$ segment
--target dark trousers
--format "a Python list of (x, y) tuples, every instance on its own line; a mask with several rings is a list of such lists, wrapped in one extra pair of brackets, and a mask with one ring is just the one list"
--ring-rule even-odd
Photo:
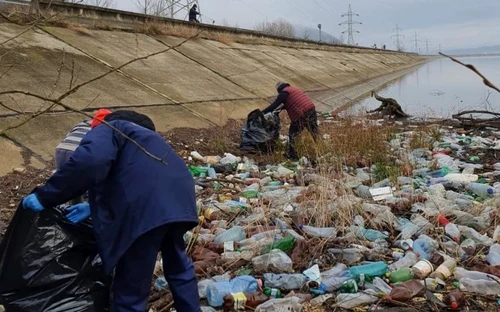
[(125, 253), (116, 266), (113, 288), (113, 312), (146, 312), (151, 286), (151, 282), (158, 253), (160, 250), (162, 255), (164, 274), (173, 295), (175, 309), (180, 312), (200, 312), (200, 308), (197, 282), (193, 264), (186, 254), (183, 233), (176, 225), (167, 225), (152, 230), (139, 237)]
[[(55, 153), (55, 165), (57, 170), (59, 170), (65, 162), (69, 160), (74, 151), (64, 149), (56, 148)], [(80, 196), (70, 201), (70, 205), (75, 205), (84, 202), (84, 200), (83, 196)]]
[(307, 111), (304, 115), (294, 122), (290, 123), (289, 134), (289, 145), (287, 157), (294, 160), (299, 159), (295, 148), (296, 139), (304, 129), (307, 129), (312, 135), (315, 141), (317, 141), (319, 135), (319, 131), (317, 121), (317, 115), (316, 110), (312, 109), (314, 110)]

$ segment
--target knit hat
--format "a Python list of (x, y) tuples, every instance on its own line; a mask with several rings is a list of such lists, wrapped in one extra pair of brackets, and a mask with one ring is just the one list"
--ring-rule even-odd
[(112, 113), (110, 110), (104, 109), (99, 109), (95, 114), (93, 119), (92, 120), (91, 124), (91, 128), (93, 128), (101, 124), (103, 120), (104, 120), (106, 116)]
[(277, 90), (278, 90), (281, 85), (286, 84), (285, 82), (280, 81), (278, 82), (277, 82), (276, 86), (275, 86)]
[(156, 131), (155, 126), (153, 122), (147, 115), (141, 114), (131, 110), (117, 110), (111, 114), (107, 115), (105, 119), (107, 122), (115, 120), (122, 120), (131, 122), (135, 124), (153, 131)]

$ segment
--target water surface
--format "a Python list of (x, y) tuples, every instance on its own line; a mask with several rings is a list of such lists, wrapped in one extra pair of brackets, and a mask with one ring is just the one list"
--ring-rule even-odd
[[(423, 117), (449, 117), (463, 110), (478, 109), (486, 109), (500, 112), (500, 93), (485, 86), (482, 82), (481, 78), (470, 70), (446, 58), (438, 58), (424, 64), (405, 76), (378, 92), (382, 96), (395, 98), (408, 114)], [(462, 62), (473, 65), (495, 85), (500, 87), (500, 56), (486, 56), (484, 57), (459, 57)], [(356, 111), (367, 109), (374, 109), (381, 103), (370, 97), (355, 105), (352, 109)]]

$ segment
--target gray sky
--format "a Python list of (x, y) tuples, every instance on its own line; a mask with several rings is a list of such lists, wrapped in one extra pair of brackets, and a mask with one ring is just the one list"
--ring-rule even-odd
[[(202, 14), (212, 19), (216, 20), (216, 24), (220, 24), (224, 21), (230, 25), (237, 25), (243, 28), (253, 28), (256, 24), (265, 20), (284, 19), (292, 23), (316, 28), (318, 23), (323, 24), (323, 30), (337, 37), (346, 26), (337, 25), (343, 21), (342, 14), (347, 12), (348, 4), (352, 4), (352, 10), (360, 15), (357, 19), (363, 25), (355, 25), (355, 29), (359, 30), (361, 34), (355, 34), (355, 41), (362, 45), (367, 46), (375, 43), (379, 46), (384, 43), (390, 48), (394, 48), (392, 36), (396, 23), (402, 28), (405, 36), (403, 40), (406, 50), (413, 51), (415, 46), (411, 41), (416, 30), (424, 46), (426, 38), (431, 43), (430, 50), (436, 51), (440, 42), (443, 46), (443, 50), (494, 45), (500, 45), (500, 0), (199, 0)], [(115, 6), (119, 9), (136, 10), (135, 0), (120, 0)]]

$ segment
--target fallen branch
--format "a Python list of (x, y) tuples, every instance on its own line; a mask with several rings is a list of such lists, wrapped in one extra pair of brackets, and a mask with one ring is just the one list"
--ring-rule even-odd
[[(493, 112), (485, 110), (470, 110), (466, 111), (462, 111), (457, 114), (452, 115), (452, 118), (457, 120), (461, 122), (464, 126), (479, 127), (491, 127), (500, 128), (500, 113)], [(474, 114), (490, 115), (494, 117), (491, 118), (476, 118), (472, 116)]]
[(484, 84), (489, 87), (495, 90), (500, 93), (500, 89), (497, 87), (492, 83), (480, 72), (472, 65), (470, 64), (466, 64), (460, 61), (453, 57), (447, 55), (443, 53), (439, 52), (439, 54), (450, 59), (455, 62), (467, 68), (468, 68), (474, 72), (479, 76), (482, 78)]

